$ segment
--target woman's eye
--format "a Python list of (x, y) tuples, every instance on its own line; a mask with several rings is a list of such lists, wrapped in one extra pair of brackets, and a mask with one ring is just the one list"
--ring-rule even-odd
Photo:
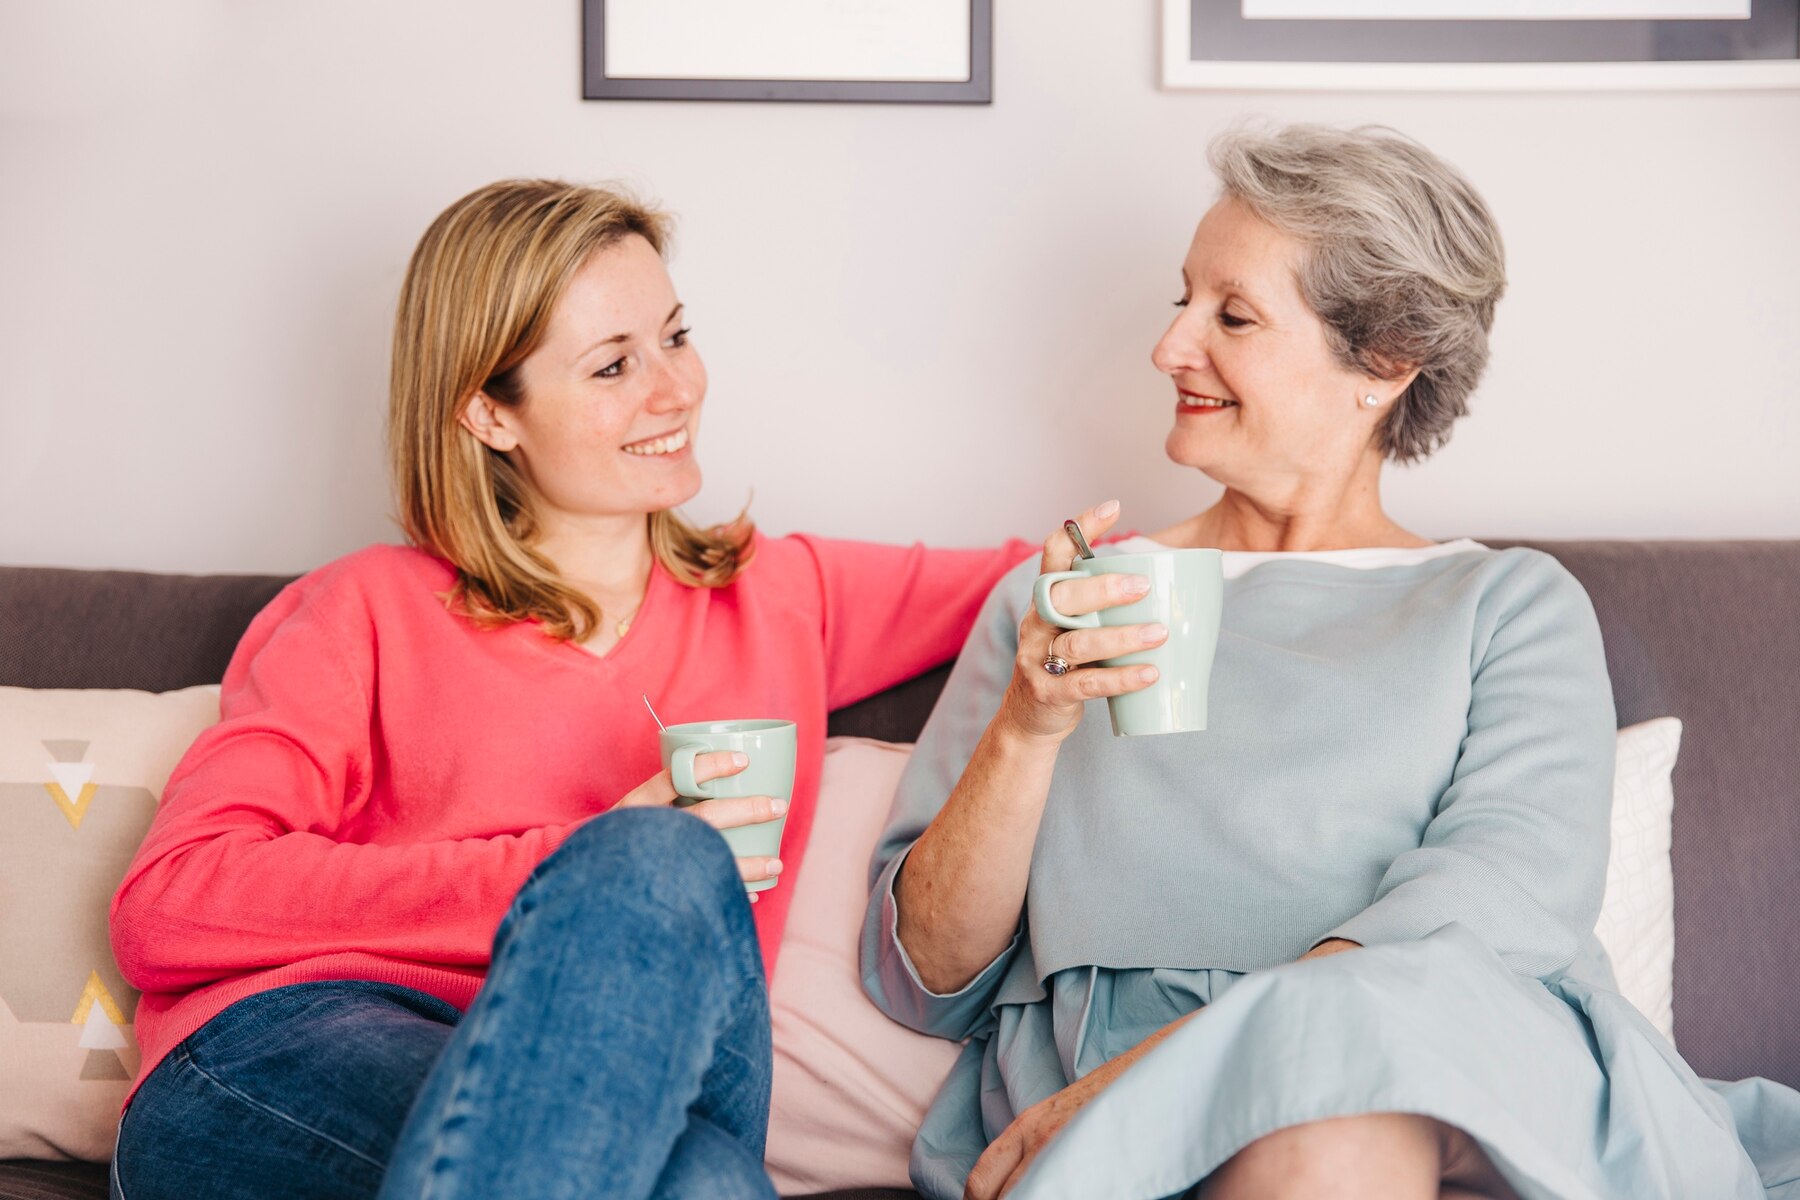
[(1221, 311), (1219, 318), (1221, 322), (1229, 328), (1238, 328), (1252, 323), (1247, 319), (1239, 317), (1226, 311)]
[(626, 359), (621, 358), (595, 372), (595, 376), (601, 378), (616, 378), (621, 375)]
[(691, 327), (683, 327), (672, 334), (666, 344), (672, 348), (684, 347), (688, 344)]

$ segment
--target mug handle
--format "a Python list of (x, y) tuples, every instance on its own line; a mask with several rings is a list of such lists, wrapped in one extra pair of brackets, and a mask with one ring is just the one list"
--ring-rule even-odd
[(1098, 611), (1072, 617), (1062, 613), (1055, 608), (1050, 598), (1050, 589), (1058, 582), (1091, 578), (1087, 573), (1078, 571), (1063, 571), (1049, 573), (1038, 576), (1033, 586), (1033, 602), (1038, 615), (1046, 622), (1064, 629), (1086, 629), (1099, 628), (1101, 623)]
[(697, 743), (679, 746), (671, 756), (670, 773), (674, 787), (679, 796), (692, 799), (716, 799), (716, 792), (709, 790), (710, 783), (701, 783), (694, 778), (694, 763), (698, 755), (709, 751), (710, 747)]

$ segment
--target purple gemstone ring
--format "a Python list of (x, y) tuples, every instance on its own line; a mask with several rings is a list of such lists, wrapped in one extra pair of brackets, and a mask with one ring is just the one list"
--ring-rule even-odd
[(1072, 668), (1069, 661), (1055, 654), (1048, 654), (1041, 665), (1045, 671), (1054, 676), (1060, 676), (1069, 672)]

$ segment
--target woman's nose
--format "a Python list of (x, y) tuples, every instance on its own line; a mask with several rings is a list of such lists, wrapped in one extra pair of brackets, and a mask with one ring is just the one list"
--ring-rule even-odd
[(699, 391), (696, 381), (674, 364), (664, 359), (658, 365), (647, 406), (653, 411), (663, 412), (680, 410), (692, 407), (699, 402)]
[(1203, 369), (1207, 362), (1207, 356), (1197, 340), (1183, 327), (1183, 323), (1178, 320), (1165, 333), (1153, 348), (1151, 358), (1153, 365), (1162, 373), (1171, 375)]

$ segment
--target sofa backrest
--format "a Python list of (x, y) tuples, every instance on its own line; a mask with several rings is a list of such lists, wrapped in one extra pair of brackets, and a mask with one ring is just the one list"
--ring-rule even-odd
[[(1675, 777), (1674, 864), (1676, 943), (1673, 996), (1676, 1039), (1685, 1057), (1703, 1076), (1726, 1079), (1760, 1074), (1800, 1087), (1800, 957), (1789, 949), (1800, 942), (1800, 540), (1791, 541), (1487, 543), (1494, 546), (1529, 543), (1558, 557), (1587, 588), (1600, 618), (1621, 726), (1668, 714), (1683, 719), (1685, 730)], [(287, 581), (269, 576), (184, 576), (36, 568), (0, 568), (0, 684), (12, 686), (169, 689), (219, 680), (242, 629)], [(909, 742), (916, 737), (948, 673), (942, 668), (832, 715), (830, 732)]]
[(290, 580), (286, 577), (235, 575), (171, 575), (121, 571), (0, 567), (0, 685), (39, 688), (128, 688), (158, 692), (220, 681), (235, 647), (251, 620)]

